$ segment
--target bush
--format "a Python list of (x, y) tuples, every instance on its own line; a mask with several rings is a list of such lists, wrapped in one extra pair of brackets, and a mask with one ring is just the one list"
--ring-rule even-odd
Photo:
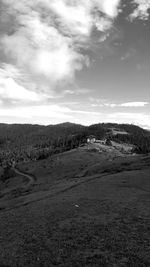
[(4, 182), (10, 178), (14, 177), (16, 175), (12, 168), (9, 166), (8, 166), (4, 168), (4, 171), (1, 177), (2, 182)]

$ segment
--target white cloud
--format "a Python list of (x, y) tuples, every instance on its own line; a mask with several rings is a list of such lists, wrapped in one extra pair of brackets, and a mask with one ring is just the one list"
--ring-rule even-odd
[[(96, 22), (100, 21), (100, 24), (105, 24), (105, 19), (98, 15), (96, 11), (100, 11), (107, 15), (110, 18), (114, 18), (118, 13), (118, 8), (120, 1), (121, 0), (77, 0), (73, 1), (63, 0), (52, 0), (50, 1), (46, 1), (47, 6), (48, 4), (49, 9), (53, 11), (58, 16), (58, 20), (61, 24), (61, 26), (65, 28), (63, 29), (69, 31), (72, 35), (77, 34), (85, 35), (89, 36), (91, 30), (95, 23)], [(111, 26), (109, 23), (109, 27)]]
[(119, 112), (117, 113), (115, 113), (108, 115), (108, 121), (113, 121), (117, 123), (125, 123), (138, 125), (142, 127), (148, 126), (146, 127), (150, 129), (150, 115), (145, 113), (132, 113), (124, 112), (126, 113)]
[(66, 108), (60, 108), (59, 106), (55, 105), (50, 106), (44, 105), (40, 105), (36, 106), (27, 106), (19, 107), (19, 113), (17, 107), (13, 108), (6, 108), (0, 107), (0, 120), (1, 122), (10, 123), (32, 123), (43, 124), (47, 125), (53, 123), (59, 123), (65, 121), (72, 121), (73, 117), (68, 113)]
[(0, 78), (0, 96), (7, 99), (21, 100), (26, 101), (35, 101), (39, 100), (38, 95), (34, 92), (29, 91), (24, 88), (16, 83), (12, 78), (5, 78), (7, 79)]
[[(10, 18), (14, 17), (15, 23), (12, 27), (12, 33), (2, 35), (0, 41), (0, 47), (4, 52), (8, 62), (14, 64), (17, 69), (19, 69), (20, 73), (24, 73), (24, 77), (18, 81), (21, 82), (26, 79), (26, 89), (30, 90), (31, 86), (38, 91), (53, 91), (57, 85), (61, 85), (64, 82), (73, 80), (75, 72), (82, 69), (83, 65), (88, 64), (87, 56), (81, 53), (79, 47), (85, 47), (89, 40), (93, 29), (95, 27), (101, 32), (111, 29), (113, 19), (117, 16), (120, 0), (77, 0), (73, 1), (63, 0), (44, 0), (30, 1), (22, 0), (18, 1), (14, 0), (1, 0), (5, 7), (4, 11)], [(4, 19), (2, 27), (7, 28)], [(19, 80), (16, 76), (16, 82)]]
[(39, 96), (36, 92), (27, 90), (22, 86), (17, 83), (14, 78), (19, 78), (20, 76), (20, 74), (17, 69), (16, 69), (12, 66), (6, 65), (5, 69), (0, 69), (0, 98), (3, 99), (11, 100), (26, 101), (30, 101), (30, 102), (35, 101), (39, 101), (44, 97), (41, 95)]
[(45, 125), (49, 124), (54, 123), (54, 124), (66, 121), (76, 122), (76, 123), (80, 122), (88, 124), (88, 122), (92, 121), (92, 123), (95, 119), (99, 118), (100, 113), (99, 112), (95, 112), (82, 110), (73, 110), (68, 107), (64, 106), (57, 105), (52, 104), (54, 105), (45, 105), (25, 106), (19, 107), (19, 113), (18, 111), (18, 107), (7, 107), (0, 106), (0, 120), (1, 122), (10, 123), (32, 123), (45, 124)]
[(72, 109), (65, 105), (43, 105), (39, 104), (34, 106), (25, 106), (19, 107), (19, 113), (18, 111), (18, 107), (7, 107), (0, 106), (0, 121), (10, 123), (32, 123), (45, 124), (45, 125), (53, 123), (55, 124), (60, 122), (69, 121), (88, 125), (101, 122), (130, 123), (139, 125), (145, 127), (150, 128), (150, 115), (145, 113), (133, 112), (110, 112), (112, 113), (97, 112), (79, 109), (72, 110)]
[(22, 15), (19, 17), (20, 23), (24, 23), (24, 27), (20, 27), (14, 34), (10, 36), (6, 35), (2, 38), (1, 43), (6, 54), (11, 58), (16, 61), (17, 67), (22, 69), (30, 78), (31, 76), (32, 81), (36, 82), (35, 77), (40, 76), (43, 82), (47, 80), (52, 86), (58, 81), (65, 79), (71, 79), (75, 70), (80, 69), (82, 66), (80, 62), (84, 59), (82, 55), (79, 54), (71, 48), (72, 43), (70, 38), (61, 35), (57, 29), (51, 26), (45, 24), (40, 21), (39, 15), (35, 14), (34, 16)]
[(128, 102), (126, 103), (118, 103), (120, 104), (116, 103), (93, 103), (92, 106), (95, 107), (112, 107), (110, 108), (124, 107), (128, 108), (128, 107), (132, 108), (141, 107), (145, 107), (145, 106), (150, 104), (150, 103), (146, 102)]
[(137, 6), (134, 10), (132, 14), (130, 16), (131, 21), (137, 18), (144, 20), (147, 20), (149, 17), (150, 1), (150, 0), (133, 0), (133, 3), (137, 5)]
[(126, 103), (117, 104), (115, 103), (107, 103), (103, 104), (103, 106), (112, 107), (110, 108), (121, 107), (128, 107), (132, 108), (139, 107), (143, 107), (149, 104), (148, 102), (128, 102)]
[(117, 16), (118, 12), (118, 9), (117, 9), (120, 3), (120, 1), (118, 0), (105, 0), (101, 1), (98, 1), (102, 3), (102, 5), (104, 13), (106, 13), (108, 16), (113, 17)]
[(106, 103), (101, 106), (104, 106), (113, 108), (118, 106), (118, 104), (112, 103)]
[(126, 102), (128, 103), (123, 103), (119, 106), (124, 107), (143, 107), (149, 104), (148, 102)]

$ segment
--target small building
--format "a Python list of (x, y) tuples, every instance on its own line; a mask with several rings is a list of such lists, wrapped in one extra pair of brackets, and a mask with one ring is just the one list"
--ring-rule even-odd
[(89, 135), (91, 136), (87, 136), (87, 143), (94, 143), (96, 141), (96, 137), (93, 135)]
[(106, 145), (106, 140), (96, 140), (96, 143), (103, 145)]

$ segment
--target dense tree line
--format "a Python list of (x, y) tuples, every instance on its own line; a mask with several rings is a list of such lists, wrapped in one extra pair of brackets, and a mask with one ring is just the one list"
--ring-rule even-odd
[[(125, 135), (119, 134), (112, 136), (111, 135), (111, 139), (117, 142), (121, 142), (131, 144), (133, 144), (135, 147), (133, 152), (140, 153), (149, 153), (150, 151), (150, 132), (143, 129), (142, 128), (135, 125), (123, 124), (118, 125), (118, 124), (113, 125), (117, 128), (121, 129), (127, 132), (129, 134), (123, 134)], [(109, 126), (111, 125), (110, 123)]]
[(14, 171), (9, 164), (3, 168), (3, 173), (0, 178), (2, 182), (4, 182), (10, 178), (15, 177), (15, 172)]
[[(110, 140), (127, 143), (135, 145), (135, 152), (140, 153), (146, 153), (150, 152), (150, 132), (147, 131), (137, 126), (133, 125), (123, 124), (101, 123), (93, 125), (88, 127), (76, 124), (68, 123), (64, 123), (62, 124), (45, 126), (37, 125), (20, 125), (16, 124), (10, 125), (4, 124), (0, 124), (0, 161), (2, 164), (6, 159), (9, 163), (12, 159), (23, 160), (38, 160), (43, 159), (57, 153), (60, 153), (68, 150), (73, 149), (81, 145), (86, 142), (86, 137), (89, 135), (95, 135), (97, 139), (105, 139), (109, 140), (108, 144), (110, 144)], [(122, 134), (112, 135), (111, 128), (119, 129), (127, 132), (129, 134)]]
[(76, 135), (81, 133), (87, 128), (83, 126), (75, 124), (67, 123), (62, 124), (45, 126), (40, 125), (16, 124), (9, 125), (7, 124), (0, 124), (0, 147), (3, 148), (12, 148), (26, 146), (30, 146), (39, 148), (54, 145), (52, 144), (58, 140), (59, 139), (63, 139), (67, 137), (65, 136), (72, 135)]
[(150, 137), (146, 135), (145, 137), (145, 135), (136, 133), (136, 134), (132, 135), (134, 134), (124, 135), (119, 135), (119, 134), (115, 136), (111, 136), (113, 137), (111, 139), (117, 142), (121, 142), (131, 144), (133, 144), (135, 147), (133, 152), (140, 153), (149, 153), (150, 151)]

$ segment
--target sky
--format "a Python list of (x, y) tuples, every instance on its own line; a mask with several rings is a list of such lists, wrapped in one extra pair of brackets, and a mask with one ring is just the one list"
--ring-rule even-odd
[(131, 123), (150, 129), (150, 0), (26, 0), (0, 0), (0, 123), (28, 123), (50, 125), (68, 121), (85, 125), (104, 122)]

